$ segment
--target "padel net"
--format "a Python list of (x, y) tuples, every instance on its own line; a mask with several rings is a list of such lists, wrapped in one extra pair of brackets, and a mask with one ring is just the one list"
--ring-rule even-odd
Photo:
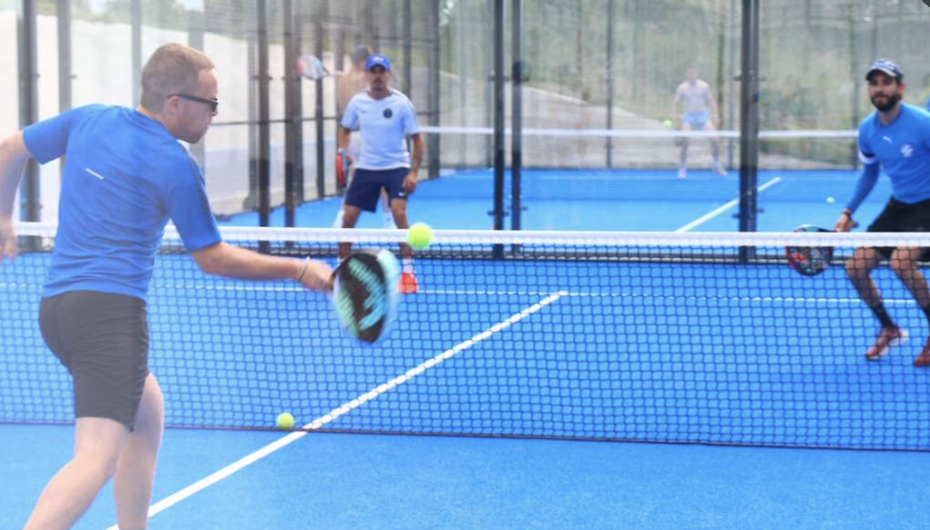
[[(271, 429), (280, 410), (292, 411), (298, 426), (351, 402), (359, 404), (322, 427), (334, 431), (783, 446), (928, 450), (929, 411), (919, 405), (925, 395), (927, 372), (910, 363), (927, 338), (926, 319), (887, 266), (874, 273), (889, 311), (911, 337), (875, 362), (863, 356), (879, 327), (852, 287), (844, 268), (856, 246), (930, 246), (930, 236), (922, 234), (534, 232), (436, 231), (431, 246), (414, 256), (419, 292), (400, 297), (393, 333), (375, 346), (365, 346), (344, 332), (330, 301), (291, 282), (260, 284), (205, 276), (170, 233), (157, 260), (149, 298), (150, 366), (168, 392), (167, 425), (189, 428)], [(10, 423), (65, 423), (71, 421), (70, 379), (44, 345), (35, 322), (55, 226), (24, 223), (18, 226), (21, 256), (0, 268), (0, 297), (5, 330), (0, 339), (0, 421)], [(226, 241), (274, 253), (328, 260), (335, 264), (339, 242), (353, 242), (353, 248), (396, 248), (406, 235), (400, 230), (354, 230), (223, 228)], [(817, 276), (803, 276), (789, 265), (785, 248), (832, 248), (832, 260)]]

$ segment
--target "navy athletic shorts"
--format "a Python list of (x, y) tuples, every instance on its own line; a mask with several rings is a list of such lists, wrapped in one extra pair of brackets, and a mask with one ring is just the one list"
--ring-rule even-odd
[[(930, 200), (909, 204), (891, 198), (879, 215), (868, 228), (868, 232), (930, 232)], [(886, 259), (890, 257), (895, 248), (889, 247), (875, 247)], [(924, 249), (920, 259), (926, 261), (930, 256), (929, 249)]]
[(346, 192), (345, 204), (359, 208), (365, 211), (372, 212), (376, 211), (377, 206), (382, 188), (386, 190), (389, 200), (399, 199), (406, 200), (407, 196), (403, 189), (403, 180), (410, 172), (409, 168), (397, 168), (386, 170), (373, 170), (357, 169)]

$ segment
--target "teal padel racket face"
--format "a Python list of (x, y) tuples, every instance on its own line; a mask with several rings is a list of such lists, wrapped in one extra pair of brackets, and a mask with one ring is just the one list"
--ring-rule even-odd
[(367, 344), (374, 344), (384, 339), (392, 328), (397, 315), (398, 290), (401, 268), (395, 256), (388, 250), (361, 250), (353, 253), (336, 268), (334, 276), (333, 302), (339, 321), (351, 336)]
[[(826, 270), (829, 266), (833, 256), (834, 247), (811, 247), (787, 246), (785, 250), (789, 265), (800, 274), (811, 277), (819, 275)], [(796, 232), (824, 233), (833, 231), (811, 225), (801, 225), (793, 231)]]

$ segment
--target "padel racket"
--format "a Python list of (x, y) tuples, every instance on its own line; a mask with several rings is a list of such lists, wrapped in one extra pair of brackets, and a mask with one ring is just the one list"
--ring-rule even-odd
[(305, 54), (298, 57), (296, 67), (299, 74), (308, 79), (316, 81), (322, 79), (331, 75), (320, 59), (314, 55), (310, 54)]
[(337, 153), (335, 162), (336, 178), (337, 190), (344, 190), (347, 185), (347, 179), (350, 171), (349, 164), (349, 157), (343, 152), (341, 151)]
[[(787, 246), (785, 249), (787, 259), (790, 266), (800, 274), (811, 277), (819, 275), (829, 267), (833, 256), (834, 247), (813, 247)], [(812, 225), (800, 225), (793, 232), (822, 233), (829, 233), (834, 231)]]
[(383, 250), (362, 250), (354, 252), (339, 265), (334, 272), (333, 302), (339, 321), (351, 336), (367, 344), (375, 344), (387, 336), (396, 318), (398, 298), (397, 288), (400, 276), (401, 268), (395, 256), (389, 251)]

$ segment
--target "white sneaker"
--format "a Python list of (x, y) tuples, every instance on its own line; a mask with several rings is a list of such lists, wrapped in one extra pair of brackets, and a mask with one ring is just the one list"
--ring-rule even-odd
[(685, 179), (687, 176), (687, 172), (686, 168), (680, 168), (678, 172), (678, 178), (681, 179)]

